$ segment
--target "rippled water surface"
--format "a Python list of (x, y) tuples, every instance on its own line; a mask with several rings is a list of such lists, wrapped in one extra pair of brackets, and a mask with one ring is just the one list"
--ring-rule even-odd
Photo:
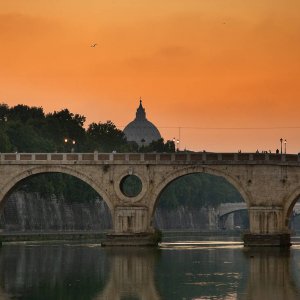
[(213, 240), (203, 238), (199, 240), (183, 239), (175, 241), (166, 240), (159, 249), (145, 248), (104, 248), (97, 244), (56, 243), (28, 243), (4, 244), (0, 250), (0, 299), (116, 299), (125, 300), (147, 299), (151, 300), (160, 299), (251, 299), (255, 300), (282, 299), (300, 299), (300, 246), (295, 245), (286, 251), (272, 248), (250, 249), (244, 248), (240, 242), (233, 239)]

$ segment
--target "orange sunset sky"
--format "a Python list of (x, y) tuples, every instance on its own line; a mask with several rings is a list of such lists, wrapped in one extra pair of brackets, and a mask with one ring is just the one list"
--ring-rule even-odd
[[(300, 149), (300, 0), (295, 0), (0, 0), (0, 101), (12, 106), (20, 103), (43, 107), (46, 112), (67, 108), (73, 112), (87, 116), (87, 123), (112, 120), (120, 129), (134, 118), (140, 95), (146, 110), (148, 119), (158, 126), (165, 140), (179, 137), (180, 126), (180, 148), (213, 151), (238, 151), (275, 150), (280, 147), (279, 138), (287, 139), (287, 152), (298, 153)], [(89, 47), (93, 43), (97, 43), (96, 48)]]

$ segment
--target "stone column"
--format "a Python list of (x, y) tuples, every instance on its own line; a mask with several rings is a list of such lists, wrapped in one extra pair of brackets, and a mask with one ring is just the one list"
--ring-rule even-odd
[(244, 240), (245, 246), (290, 246), (290, 234), (285, 230), (283, 222), (283, 208), (276, 206), (257, 206), (255, 207), (250, 207), (249, 212), (250, 233), (244, 234)]

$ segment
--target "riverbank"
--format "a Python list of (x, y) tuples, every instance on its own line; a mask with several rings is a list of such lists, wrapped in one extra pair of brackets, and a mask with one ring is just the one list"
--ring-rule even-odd
[(44, 241), (67, 240), (76, 240), (78, 241), (83, 240), (87, 241), (88, 240), (101, 241), (105, 239), (107, 232), (94, 232), (82, 231), (70, 232), (72, 231), (66, 232), (61, 232), (54, 231), (56, 232), (0, 232), (0, 242), (7, 242), (30, 241)]
[[(36, 231), (27, 232), (21, 231), (23, 232), (0, 232), (0, 241), (3, 242), (33, 241), (70, 240), (76, 240), (78, 241), (83, 240), (87, 241), (88, 240), (100, 242), (106, 239), (106, 234), (110, 233), (107, 231), (46, 231), (48, 232)], [(177, 239), (185, 239), (194, 237), (197, 238), (201, 237), (228, 236), (240, 237), (242, 233), (239, 231), (207, 231), (185, 230), (179, 231), (167, 230), (162, 232), (162, 240)]]

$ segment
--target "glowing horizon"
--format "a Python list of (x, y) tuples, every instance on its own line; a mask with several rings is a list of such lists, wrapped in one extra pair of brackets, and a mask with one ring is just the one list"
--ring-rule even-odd
[(87, 117), (87, 123), (111, 120), (118, 126), (124, 126), (133, 120), (140, 95), (147, 112), (147, 118), (157, 126), (165, 140), (179, 137), (180, 127), (180, 149), (235, 152), (239, 150), (246, 152), (275, 150), (280, 147), (279, 138), (288, 139), (287, 152), (298, 153), (300, 149), (300, 122), (298, 117), (300, 89), (300, 21), (298, 14), (300, 7), (299, 1), (267, 0), (259, 1), (217, 0), (213, 1), (199, 0), (154, 0), (150, 2), (146, 0), (84, 1), (77, 0), (47, 1), (28, 0), (24, 3), (16, 0), (2, 0), (0, 6), (0, 101), (9, 105), (24, 104), (31, 106), (42, 106), (46, 112), (67, 108), (71, 111)]

